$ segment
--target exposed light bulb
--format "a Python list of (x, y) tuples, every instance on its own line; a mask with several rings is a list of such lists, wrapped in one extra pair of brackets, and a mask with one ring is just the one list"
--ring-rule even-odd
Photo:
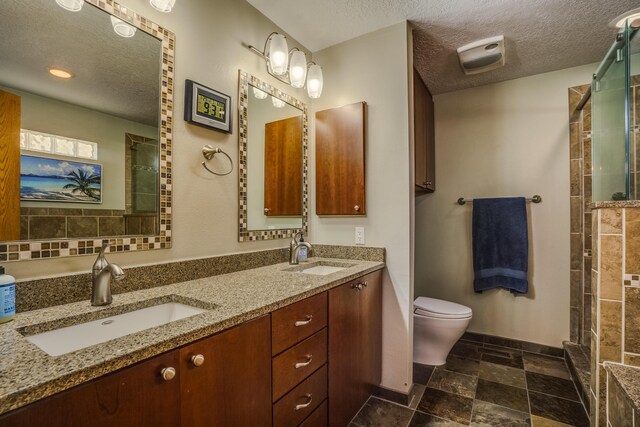
[(283, 108), (286, 104), (285, 102), (279, 99), (272, 96), (272, 103), (274, 107), (279, 108)]
[(323, 76), (322, 69), (318, 64), (314, 64), (309, 67), (307, 75), (307, 91), (310, 98), (318, 98), (321, 96), (323, 88)]
[(268, 95), (267, 93), (255, 87), (252, 87), (254, 97), (258, 99), (266, 99)]
[(64, 9), (69, 11), (76, 12), (81, 10), (84, 4), (84, 0), (56, 0), (57, 4)]
[(171, 12), (175, 4), (176, 0), (150, 0), (150, 5), (156, 9), (162, 12), (167, 13)]
[(295, 88), (300, 88), (304, 87), (306, 77), (307, 73), (307, 65), (306, 56), (304, 52), (296, 50), (291, 54), (289, 73), (291, 85)]
[(288, 68), (288, 61), (289, 59), (287, 42), (285, 36), (276, 33), (270, 36), (270, 40), (268, 62), (272, 73), (276, 75), (285, 75)]
[(127, 23), (116, 17), (111, 16), (111, 21), (114, 31), (120, 36), (127, 38), (133, 37), (137, 30), (135, 27)]

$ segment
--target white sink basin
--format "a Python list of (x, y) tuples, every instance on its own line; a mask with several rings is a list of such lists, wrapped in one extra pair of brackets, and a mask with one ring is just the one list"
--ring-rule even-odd
[(174, 302), (170, 302), (137, 310), (122, 314), (57, 329), (26, 337), (26, 339), (33, 343), (50, 355), (57, 356), (111, 340), (202, 313), (208, 310)]
[(302, 270), (301, 273), (305, 274), (318, 275), (328, 275), (346, 269), (346, 267), (338, 267), (332, 266), (321, 265)]

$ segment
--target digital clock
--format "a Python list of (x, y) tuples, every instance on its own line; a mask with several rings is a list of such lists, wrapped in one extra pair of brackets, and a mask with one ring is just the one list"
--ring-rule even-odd
[(186, 80), (185, 101), (185, 120), (196, 125), (222, 131), (228, 133), (232, 132), (230, 111), (231, 107), (231, 99), (229, 96), (190, 80)]

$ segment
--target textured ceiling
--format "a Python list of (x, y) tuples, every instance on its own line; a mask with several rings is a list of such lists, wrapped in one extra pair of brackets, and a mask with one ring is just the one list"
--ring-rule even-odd
[[(157, 126), (159, 115), (159, 91), (161, 44), (159, 40), (139, 30), (133, 38), (123, 38), (114, 33), (110, 21), (110, 15), (86, 3), (80, 12), (69, 12), (56, 5), (54, 0), (0, 0), (0, 85), (17, 89), (74, 104), (141, 123)], [(53, 77), (47, 72), (52, 66), (70, 71), (75, 75), (72, 79), (64, 80)]]
[[(404, 20), (409, 20), (415, 27), (414, 39), (415, 65), (431, 91), (435, 94), (596, 62), (602, 58), (613, 41), (615, 30), (607, 26), (611, 20), (625, 11), (638, 7), (638, 0), (322, 0), (246, 0), (312, 51), (317, 51), (332, 45)], [(476, 40), (501, 34), (505, 36), (506, 64), (503, 68), (472, 76), (465, 76), (458, 63), (456, 48)]]

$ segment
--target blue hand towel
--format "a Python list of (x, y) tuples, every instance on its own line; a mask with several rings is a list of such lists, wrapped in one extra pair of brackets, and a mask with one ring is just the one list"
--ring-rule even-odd
[(528, 234), (526, 204), (525, 198), (495, 198), (491, 199), (474, 199), (473, 206), (472, 238), (474, 275), (474, 291), (480, 293), (485, 290), (501, 287), (508, 289), (515, 294), (523, 294), (528, 292)]

